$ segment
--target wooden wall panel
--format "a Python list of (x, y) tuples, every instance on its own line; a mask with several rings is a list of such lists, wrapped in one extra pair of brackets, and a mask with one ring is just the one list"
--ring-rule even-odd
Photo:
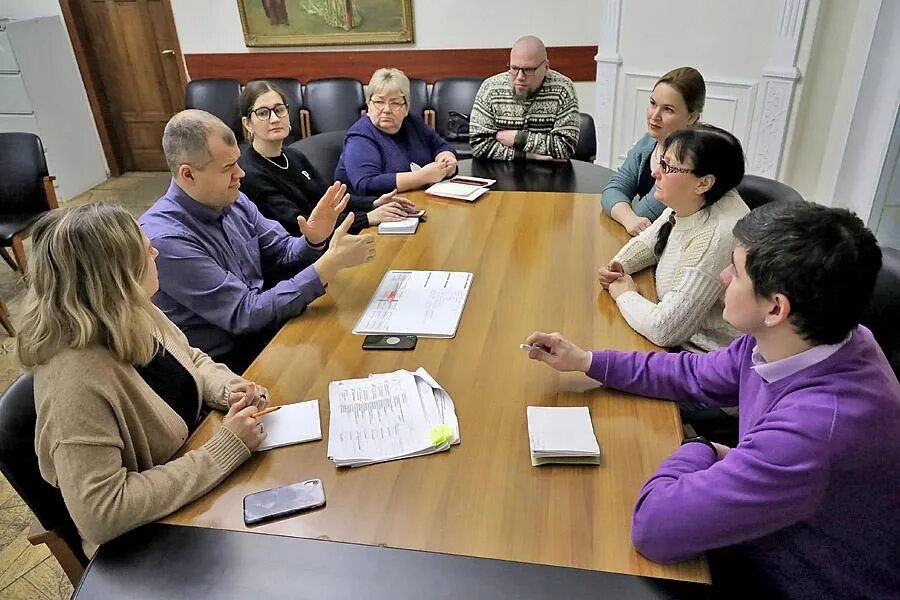
[[(221, 77), (238, 79), (243, 83), (256, 78), (277, 77), (292, 77), (304, 82), (314, 79), (329, 77), (351, 77), (366, 82), (377, 68), (391, 66), (402, 69), (407, 75), (425, 80), (430, 83), (442, 78), (461, 76), (489, 76), (504, 70), (509, 58), (509, 48), (489, 48), (483, 49), (344, 51), (308, 52), (264, 52), (209, 54), (186, 54), (185, 59), (190, 79)], [(575, 81), (594, 81), (596, 71), (595, 58), (597, 46), (549, 47), (548, 52), (552, 68), (565, 74)]]

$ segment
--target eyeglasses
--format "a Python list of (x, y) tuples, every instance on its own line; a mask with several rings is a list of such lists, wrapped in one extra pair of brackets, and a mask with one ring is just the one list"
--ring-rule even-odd
[(669, 164), (662, 158), (660, 158), (659, 163), (661, 171), (665, 174), (678, 173), (694, 173), (694, 169), (689, 169), (677, 167), (673, 166)]
[(273, 112), (278, 118), (282, 118), (288, 115), (289, 109), (288, 105), (284, 104), (278, 104), (272, 107), (262, 107), (255, 109), (251, 109), (249, 112), (256, 115), (261, 120), (268, 120)]
[(388, 102), (382, 100), (378, 100), (370, 99), (370, 103), (375, 110), (379, 112), (383, 110), (387, 106), (390, 112), (394, 112), (400, 110), (406, 106), (406, 101), (396, 100), (392, 100)]
[(534, 67), (521, 67), (510, 65), (508, 63), (507, 67), (509, 74), (515, 77), (520, 71), (525, 77), (530, 77), (534, 75), (539, 68), (543, 66), (546, 61), (546, 59)]

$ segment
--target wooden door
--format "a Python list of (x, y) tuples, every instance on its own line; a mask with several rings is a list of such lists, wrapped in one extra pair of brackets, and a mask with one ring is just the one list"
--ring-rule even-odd
[(121, 170), (163, 170), (167, 169), (161, 145), (162, 132), (168, 119), (183, 107), (185, 76), (182, 57), (178, 44), (169, 0), (64, 0), (64, 9), (71, 35), (73, 30), (79, 38), (82, 56), (93, 76), (84, 80), (88, 87), (93, 84), (109, 139), (109, 145)]

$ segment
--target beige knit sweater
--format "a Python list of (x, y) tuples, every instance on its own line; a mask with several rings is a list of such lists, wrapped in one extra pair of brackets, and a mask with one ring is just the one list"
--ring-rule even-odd
[[(92, 556), (98, 545), (140, 525), (160, 519), (209, 491), (252, 454), (238, 437), (222, 427), (205, 445), (171, 461), (172, 457), (188, 438), (188, 429), (179, 415), (145, 383), (132, 365), (121, 362), (105, 348), (98, 345), (81, 350), (66, 350), (34, 369), (37, 418), (35, 445), (42, 477), (61, 490), (66, 505), (81, 536), (86, 554)], [(164, 346), (194, 377), (201, 401), (216, 408), (227, 409), (226, 388), (243, 380), (199, 350), (190, 347), (185, 337), (168, 319)]]
[(668, 219), (673, 209), (666, 209), (652, 225), (627, 243), (613, 258), (621, 263), (626, 273), (631, 274), (656, 264), (656, 286), (659, 303), (654, 303), (635, 292), (625, 292), (618, 297), (617, 304), (622, 314), (631, 327), (655, 344), (663, 347), (682, 346), (691, 351), (709, 351), (723, 347), (730, 343), (739, 333), (723, 319), (724, 286), (719, 274), (730, 263), (734, 242), (732, 230), (736, 222), (750, 211), (740, 197), (733, 189), (710, 207), (687, 217), (678, 217), (661, 256), (657, 257), (653, 251), (659, 230)]

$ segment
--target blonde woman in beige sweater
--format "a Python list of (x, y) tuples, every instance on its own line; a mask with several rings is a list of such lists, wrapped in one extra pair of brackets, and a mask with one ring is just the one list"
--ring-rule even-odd
[[(34, 370), (37, 417), (35, 446), (42, 477), (61, 490), (66, 506), (82, 538), (85, 552), (90, 557), (100, 544), (142, 524), (155, 521), (206, 493), (248, 458), (265, 437), (264, 426), (251, 415), (267, 403), (265, 389), (238, 376), (188, 344), (183, 334), (149, 301), (158, 286), (155, 262), (156, 252), (133, 218), (123, 209), (104, 203), (52, 211), (34, 226), (30, 282), (18, 348), (21, 363)], [(172, 459), (197, 424), (202, 404), (228, 412), (220, 428), (205, 445)]]
[[(678, 131), (665, 140), (659, 166), (652, 171), (656, 184), (656, 199), (668, 207), (653, 224), (627, 243), (606, 267), (599, 269), (599, 282), (611, 294), (629, 325), (656, 345), (667, 347), (681, 346), (692, 351), (710, 351), (727, 345), (739, 334), (722, 317), (724, 287), (720, 274), (730, 263), (734, 246), (733, 227), (749, 210), (734, 189), (744, 175), (744, 157), (740, 143), (732, 134), (710, 125), (702, 124)], [(641, 295), (630, 275), (656, 264), (656, 286), (659, 302), (655, 303)]]

